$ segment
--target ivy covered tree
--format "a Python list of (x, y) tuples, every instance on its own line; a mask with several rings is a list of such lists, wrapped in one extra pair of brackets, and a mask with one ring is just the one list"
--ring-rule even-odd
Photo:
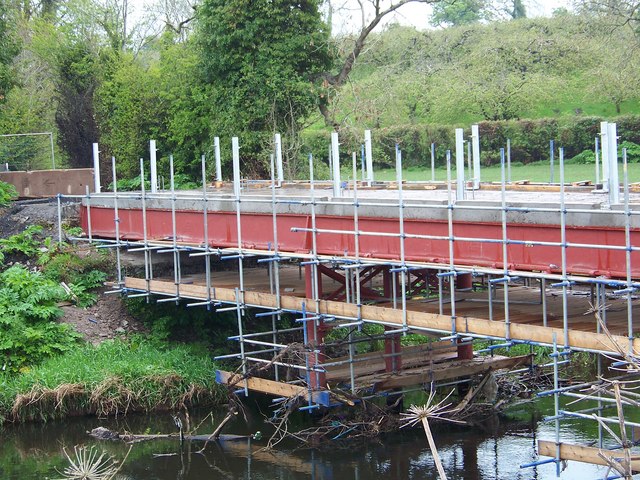
[(331, 66), (332, 59), (329, 44), (329, 29), (319, 12), (320, 0), (205, 0), (197, 11), (197, 40), (200, 50), (202, 72), (210, 94), (212, 134), (227, 138), (233, 135), (241, 137), (243, 161), (260, 171), (260, 163), (255, 163), (269, 133), (299, 130), (305, 118), (315, 109), (319, 96), (314, 81)]
[(98, 128), (95, 117), (94, 106), (94, 94), (99, 82), (97, 75), (98, 67), (98, 59), (87, 42), (79, 39), (69, 39), (59, 46), (57, 57), (57, 94), (58, 106), (55, 116), (55, 120), (59, 130), (58, 143), (68, 155), (69, 165), (74, 168), (90, 166), (92, 162), (92, 143), (98, 139)]

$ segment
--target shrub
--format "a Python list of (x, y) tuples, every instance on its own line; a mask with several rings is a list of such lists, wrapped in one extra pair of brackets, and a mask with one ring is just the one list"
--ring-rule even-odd
[(566, 164), (591, 164), (595, 163), (595, 155), (594, 151), (590, 150), (585, 150), (572, 158), (565, 161)]
[(69, 325), (55, 322), (62, 312), (56, 304), (66, 296), (64, 290), (56, 283), (37, 272), (32, 272), (21, 266), (15, 265), (0, 274), (0, 364), (0, 371), (16, 372), (29, 365), (37, 364), (47, 357), (67, 351), (73, 348), (80, 337)]
[(17, 191), (13, 185), (5, 182), (0, 181), (0, 207), (4, 207), (9, 205), (11, 201), (18, 197)]
[(31, 225), (22, 232), (4, 239), (0, 239), (0, 260), (8, 254), (21, 254), (29, 258), (34, 256), (39, 252), (40, 246), (40, 242), (34, 237), (38, 234), (42, 232), (43, 228), (37, 225)]
[[(492, 121), (479, 122), (482, 162), (487, 165), (497, 164), (500, 160), (500, 148), (506, 148), (508, 138), (511, 143), (511, 154), (512, 162), (530, 163), (548, 159), (550, 154), (550, 141), (554, 140), (556, 159), (558, 147), (564, 148), (565, 158), (579, 157), (580, 161), (589, 161), (584, 151), (592, 150), (603, 119), (596, 117), (571, 117), (559, 119)], [(455, 151), (455, 125), (407, 125), (373, 130), (373, 157), (376, 168), (387, 168), (395, 166), (395, 143), (399, 144), (402, 150), (404, 167), (420, 166), (425, 167), (430, 165), (430, 150), (432, 142), (436, 144), (436, 166), (445, 166), (446, 150)], [(640, 162), (640, 150), (634, 146), (640, 142), (640, 115), (627, 115), (616, 118), (619, 136), (626, 141), (630, 162)], [(326, 159), (330, 140), (329, 133), (324, 130), (303, 133), (304, 146), (301, 150), (306, 153), (312, 152), (317, 159)], [(359, 152), (364, 134), (356, 129), (341, 132), (341, 164), (348, 165), (351, 161), (351, 151)], [(465, 139), (471, 135), (468, 126), (465, 130)]]
[(627, 159), (628, 163), (640, 163), (640, 145), (629, 141), (623, 141), (619, 146), (619, 155), (621, 160), (622, 158), (624, 148), (627, 149)]

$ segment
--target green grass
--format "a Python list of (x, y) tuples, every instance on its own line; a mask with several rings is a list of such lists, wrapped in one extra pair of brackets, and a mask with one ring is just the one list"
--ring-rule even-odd
[(137, 337), (127, 341), (121, 340), (108, 341), (98, 346), (87, 345), (62, 355), (52, 358), (33, 368), (16, 375), (3, 374), (0, 378), (0, 421), (10, 419), (15, 421), (36, 420), (46, 420), (72, 414), (87, 414), (94, 413), (103, 415), (122, 414), (128, 411), (151, 411), (157, 409), (175, 409), (188, 405), (215, 403), (224, 399), (223, 389), (215, 383), (214, 373), (215, 367), (208, 352), (202, 347), (191, 345), (163, 345)]
[[(549, 161), (526, 164), (513, 164), (511, 168), (511, 178), (512, 182), (523, 180), (528, 180), (532, 182), (549, 182), (551, 174)], [(566, 164), (565, 169), (565, 182), (573, 182), (585, 180), (595, 181), (595, 164)], [(407, 181), (431, 181), (431, 168), (413, 167), (403, 170), (403, 178)], [(483, 182), (501, 182), (501, 169), (499, 165), (488, 166), (483, 166), (481, 170), (481, 178)], [(396, 181), (396, 169), (375, 170), (375, 179), (382, 181)], [(628, 171), (629, 183), (640, 182), (640, 168), (634, 164), (630, 164)], [(445, 181), (448, 175), (445, 168), (440, 167), (435, 169), (435, 181)], [(556, 158), (554, 173), (554, 182), (558, 183), (560, 179), (560, 173)], [(455, 167), (451, 174), (453, 180), (456, 176)], [(620, 180), (622, 183), (622, 169), (620, 169)], [(470, 177), (467, 170), (464, 178)]]

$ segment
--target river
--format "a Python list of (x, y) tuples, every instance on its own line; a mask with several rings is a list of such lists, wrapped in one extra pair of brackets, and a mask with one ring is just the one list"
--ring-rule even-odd
[[(196, 453), (202, 443), (185, 444), (182, 449), (177, 441), (154, 441), (134, 444), (116, 479), (124, 480), (251, 479), (377, 480), (438, 479), (433, 460), (422, 430), (417, 429), (387, 435), (371, 441), (331, 442), (318, 449), (301, 449), (292, 444), (285, 445), (271, 453), (262, 450), (267, 439), (257, 440), (224, 441), (209, 444), (203, 455)], [(539, 400), (534, 403), (509, 409), (508, 415), (473, 428), (440, 424), (433, 428), (439, 452), (449, 479), (471, 480), (508, 479), (556, 479), (556, 466), (552, 463), (522, 470), (519, 465), (537, 460), (535, 444), (538, 439), (554, 440), (554, 424), (541, 421), (543, 416), (551, 414), (549, 400)], [(86, 432), (97, 426), (104, 426), (113, 430), (137, 433), (174, 432), (175, 428), (170, 414), (133, 415), (117, 419), (77, 418), (43, 424), (30, 424), (6, 427), (1, 431), (0, 458), (0, 479), (5, 480), (35, 480), (64, 478), (63, 471), (68, 464), (63, 449), (73, 456), (73, 445), (95, 446), (98, 452), (106, 452), (115, 459), (122, 460), (130, 448), (121, 442), (106, 442), (92, 439)], [(570, 442), (595, 440), (592, 422), (574, 421), (562, 424), (562, 440)], [(570, 461), (559, 478), (588, 480), (603, 477), (606, 469)], [(261, 429), (258, 412), (248, 426), (240, 420), (224, 429), (227, 433), (246, 434)], [(207, 418), (200, 427), (200, 432), (212, 432), (223, 412), (215, 419)], [(205, 412), (195, 412), (191, 424), (201, 421)]]

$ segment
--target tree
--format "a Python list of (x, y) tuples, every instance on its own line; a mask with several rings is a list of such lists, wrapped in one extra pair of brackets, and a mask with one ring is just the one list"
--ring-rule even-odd
[(596, 95), (611, 102), (615, 106), (617, 115), (622, 114), (622, 104), (626, 101), (640, 98), (640, 59), (638, 53), (638, 46), (633, 42), (627, 42), (621, 41), (621, 46), (613, 51), (606, 49), (601, 54), (601, 60), (592, 72), (593, 78), (597, 80), (591, 91)]
[(197, 11), (197, 42), (200, 49), (202, 70), (205, 83), (210, 86), (210, 96), (212, 132), (217, 136), (242, 136), (244, 161), (251, 160), (253, 166), (259, 168), (255, 162), (269, 132), (283, 130), (293, 123), (301, 128), (302, 121), (315, 107), (319, 95), (312, 81), (332, 64), (328, 28), (322, 19), (319, 9), (320, 0), (281, 0), (261, 1), (239, 0), (205, 0)]
[(512, 0), (508, 2), (508, 13), (511, 17), (513, 19), (526, 18), (526, 8), (523, 0)]
[(346, 84), (356, 61), (364, 49), (369, 36), (383, 20), (384, 18), (397, 11), (405, 5), (412, 3), (437, 4), (439, 0), (400, 0), (396, 1), (374, 0), (357, 0), (360, 6), (361, 26), (353, 41), (352, 46), (344, 56), (337, 73), (332, 73), (328, 71), (323, 72), (320, 76), (323, 81), (324, 90), (321, 95), (318, 105), (327, 126), (339, 129), (340, 125), (333, 116), (329, 106), (332, 99), (340, 88)]
[(99, 83), (98, 74), (98, 59), (89, 46), (81, 40), (72, 40), (59, 45), (57, 59), (57, 90), (58, 106), (55, 117), (59, 131), (58, 143), (69, 156), (69, 165), (74, 168), (91, 166), (92, 162), (92, 143), (98, 140), (98, 129), (94, 112), (94, 93)]
[(18, 51), (17, 45), (9, 28), (9, 20), (7, 0), (0, 0), (0, 105), (5, 101), (7, 93), (11, 87), (14, 81), (12, 71), (11, 64)]
[(633, 29), (636, 35), (640, 35), (640, 3), (636, 0), (579, 0), (577, 3), (579, 12), (606, 18), (615, 27), (619, 27), (628, 26)]
[(508, 22), (484, 26), (469, 27), (470, 33), (463, 45), (459, 46), (452, 61), (441, 70), (439, 83), (439, 101), (452, 111), (456, 111), (461, 115), (471, 113), (482, 116), (486, 120), (506, 120), (519, 118), (537, 102), (546, 99), (561, 83), (560, 78), (568, 66), (585, 60), (580, 56), (580, 49), (569, 35), (557, 33), (565, 27), (559, 19), (553, 22), (557, 29), (551, 28), (552, 22), (531, 20), (526, 22)]
[(487, 12), (488, 2), (485, 0), (445, 0), (433, 5), (432, 16), (430, 22), (432, 26), (454, 26), (467, 24), (476, 22), (481, 20), (487, 18)]

